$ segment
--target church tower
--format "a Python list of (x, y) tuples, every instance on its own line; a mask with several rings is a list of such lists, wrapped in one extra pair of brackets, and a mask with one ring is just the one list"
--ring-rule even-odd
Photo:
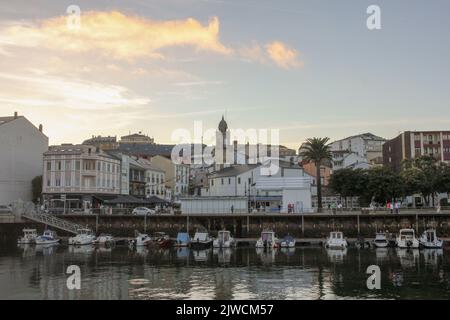
[(224, 168), (227, 161), (226, 155), (226, 151), (229, 145), (229, 134), (227, 122), (225, 120), (223, 115), (222, 114), (222, 118), (220, 122), (219, 121), (218, 129), (216, 133), (216, 144), (215, 149), (216, 165), (216, 169), (220, 170)]

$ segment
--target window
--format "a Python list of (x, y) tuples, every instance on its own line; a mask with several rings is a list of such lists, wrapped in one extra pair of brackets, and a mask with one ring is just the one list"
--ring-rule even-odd
[(223, 186), (224, 182), (224, 179), (222, 177), (221, 179), (221, 183)]
[(71, 160), (70, 162), (69, 160), (65, 162), (65, 170), (71, 170)]
[(57, 161), (56, 164), (57, 169), (56, 167), (57, 172), (58, 171), (61, 171), (62, 167), (61, 161)]
[(211, 179), (211, 186), (214, 186), (214, 181), (215, 180)]
[(47, 185), (49, 188), (51, 184), (51, 180), (49, 179), (47, 179)]
[(231, 184), (231, 178), (228, 178), (228, 184)]
[(47, 161), (47, 171), (50, 171), (51, 169), (51, 161)]
[(241, 179), (242, 178), (238, 177), (238, 184), (241, 184)]
[(75, 163), (75, 170), (80, 170), (80, 162), (78, 159)]

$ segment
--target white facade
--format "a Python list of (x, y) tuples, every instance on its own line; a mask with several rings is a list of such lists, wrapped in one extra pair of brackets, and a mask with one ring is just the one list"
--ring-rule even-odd
[(374, 135), (370, 133), (365, 133), (358, 135), (349, 137), (330, 143), (330, 150), (332, 153), (332, 162), (334, 170), (345, 168), (369, 168), (371, 161), (382, 157), (382, 147), (386, 139)]
[(156, 167), (152, 166), (150, 161), (145, 159), (138, 159), (138, 161), (145, 169), (146, 193), (146, 197), (156, 196), (165, 199), (165, 171)]
[(66, 144), (68, 145), (51, 146), (48, 151), (44, 153), (43, 192), (43, 194), (120, 194), (121, 190), (121, 162), (115, 158), (108, 155), (101, 150), (92, 146)]
[(37, 200), (32, 198), (32, 187), (31, 183), (32, 179), (42, 174), (42, 165), (43, 153), (48, 149), (48, 138), (43, 133), (24, 117), (16, 115), (12, 117), (0, 117), (0, 204), (11, 204), (12, 202), (20, 199), (26, 201)]

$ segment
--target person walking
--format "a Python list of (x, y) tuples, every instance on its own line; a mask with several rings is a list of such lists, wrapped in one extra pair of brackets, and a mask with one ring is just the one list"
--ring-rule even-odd
[(399, 214), (401, 205), (400, 201), (397, 201), (395, 204), (395, 210), (396, 214)]
[(233, 215), (234, 211), (234, 205), (232, 205), (231, 208), (231, 212)]

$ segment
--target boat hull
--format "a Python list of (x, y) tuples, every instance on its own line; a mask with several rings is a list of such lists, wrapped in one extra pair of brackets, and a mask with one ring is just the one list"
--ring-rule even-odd
[(37, 245), (41, 245), (56, 244), (60, 242), (60, 240), (59, 239), (51, 240), (39, 240), (37, 239), (35, 243)]
[(212, 246), (212, 241), (210, 240), (206, 241), (195, 241), (190, 243), (190, 247), (193, 248), (197, 249), (202, 248), (208, 248)]
[(407, 241), (401, 240), (397, 240), (397, 246), (398, 248), (407, 249), (418, 249), (419, 247), (419, 241), (417, 240), (405, 240)]

